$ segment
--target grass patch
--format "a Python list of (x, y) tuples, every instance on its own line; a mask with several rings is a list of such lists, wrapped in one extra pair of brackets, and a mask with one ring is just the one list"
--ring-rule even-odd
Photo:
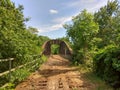
[(104, 81), (100, 78), (96, 76), (93, 72), (87, 72), (83, 74), (85, 79), (92, 83), (96, 86), (95, 89), (96, 90), (113, 90), (113, 88), (106, 84), (105, 81)]
[(105, 82), (105, 81), (100, 78), (93, 73), (91, 68), (90, 67), (86, 67), (88, 66), (84, 64), (80, 64), (78, 67), (78, 71), (79, 70), (81, 74), (83, 79), (88, 82), (93, 84), (95, 87), (93, 90), (115, 90), (113, 88), (106, 83)]

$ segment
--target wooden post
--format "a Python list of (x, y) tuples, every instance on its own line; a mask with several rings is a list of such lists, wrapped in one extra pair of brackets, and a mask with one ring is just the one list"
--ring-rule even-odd
[(9, 62), (9, 81), (11, 81), (11, 61), (12, 61), (10, 57)]
[(35, 67), (35, 72), (37, 69), (37, 57), (35, 57), (35, 65), (34, 63)]

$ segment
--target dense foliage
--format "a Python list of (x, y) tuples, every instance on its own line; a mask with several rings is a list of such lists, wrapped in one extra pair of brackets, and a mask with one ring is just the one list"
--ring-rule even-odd
[(37, 32), (37, 30), (35, 28), (29, 27), (27, 30), (25, 26), (25, 21), (29, 20), (27, 19), (29, 18), (24, 18), (23, 11), (22, 13), (23, 7), (20, 5), (17, 9), (14, 4), (15, 3), (13, 3), (9, 0), (1, 0), (0, 3), (1, 4), (0, 7), (0, 58), (10, 58), (8, 57), (17, 58), (15, 59), (21, 62), (22, 60), (26, 60), (30, 55), (33, 55), (40, 54), (41, 50), (40, 52), (40, 47), (46, 39), (47, 41), (48, 39), (48, 38), (40, 36), (38, 36), (35, 34), (33, 34)]
[[(34, 60), (34, 55), (40, 55), (41, 53), (41, 47), (45, 41), (49, 39), (48, 37), (38, 36), (37, 33), (38, 32), (36, 28), (30, 27), (26, 28), (25, 23), (25, 22), (29, 20), (29, 18), (25, 18), (23, 14), (23, 9), (24, 9), (22, 5), (19, 5), (17, 9), (14, 4), (9, 0), (0, 0), (0, 59), (13, 58), (14, 58), (14, 61), (12, 61), (12, 68), (16, 67), (22, 64), (24, 64), (30, 62)], [(12, 78), (13, 84), (17, 79), (19, 82), (25, 78), (29, 73), (30, 72), (25, 70), (29, 68), (34, 65), (31, 65), (31, 66), (24, 69), (22, 69), (17, 72), (14, 72), (14, 74), (18, 75), (18, 74), (19, 73), (21, 72), (20, 76), (21, 74), (21, 77), (17, 77), (16, 75), (16, 79), (14, 75), (13, 76), (13, 80)], [(0, 62), (0, 73), (5, 71), (8, 70), (9, 67), (8, 63), (10, 62)], [(38, 62), (37, 62), (33, 64), (39, 67), (39, 64), (43, 62), (44, 61), (40, 58), (37, 59), (39, 59)], [(0, 86), (5, 82), (9, 80), (5, 79), (6, 77), (6, 76), (4, 76), (5, 78), (3, 79), (2, 80), (0, 76)], [(23, 72), (26, 72), (26, 73), (22, 74)], [(36, 68), (32, 69), (35, 70), (35, 69)], [(2, 81), (3, 80), (4, 80), (4, 82)]]
[(97, 36), (95, 36), (101, 38), (101, 43), (96, 46), (99, 48), (99, 49), (94, 57), (93, 62), (94, 64), (93, 69), (94, 69), (96, 74), (101, 77), (105, 80), (111, 85), (115, 87), (119, 87), (120, 85), (120, 60), (119, 56), (120, 52), (120, 45), (119, 40), (120, 40), (119, 36), (120, 34), (119, 34), (120, 21), (117, 20), (120, 20), (119, 17), (120, 9), (119, 4), (117, 0), (110, 2), (108, 1), (107, 5), (101, 8), (100, 9), (99, 11), (94, 14), (95, 18), (95, 21), (99, 23), (99, 32)]
[(60, 46), (56, 44), (53, 44), (51, 47), (51, 53), (54, 54), (59, 54), (59, 48)]
[[(77, 61), (82, 63), (84, 58), (85, 58), (86, 53), (91, 47), (90, 48), (91, 44), (90, 41), (92, 41), (97, 33), (98, 33), (98, 24), (94, 22), (94, 18), (92, 14), (87, 12), (86, 10), (83, 10), (80, 14), (73, 18), (73, 24), (71, 25), (64, 25), (64, 26), (67, 30), (67, 32), (68, 38), (69, 36), (73, 45), (74, 55), (75, 60), (79, 60)], [(78, 59), (81, 58), (81, 60)]]
[(120, 85), (120, 48), (118, 47), (112, 46), (109, 46), (105, 47), (105, 49), (99, 50), (93, 59), (94, 61), (94, 72), (99, 76), (105, 80), (111, 85), (115, 87), (119, 87)]
[(100, 10), (94, 14), (95, 20), (94, 18), (95, 22), (97, 22), (99, 25), (99, 32), (96, 37), (101, 38), (101, 44), (97, 46), (99, 47), (97, 48), (102, 48), (110, 44), (116, 44), (118, 43), (119, 31), (119, 27), (120, 25), (118, 20), (120, 20), (119, 17), (120, 10), (118, 1), (116, 0), (110, 2), (109, 0), (106, 6), (100, 8)]
[[(119, 2), (116, 0), (112, 0), (114, 1), (108, 1), (107, 5), (106, 5), (102, 7), (96, 12), (93, 14), (90, 13), (85, 10), (84, 10), (78, 15), (73, 18), (72, 23), (73, 24), (68, 25), (64, 25), (65, 29), (67, 29), (67, 35), (72, 44), (73, 50), (74, 51), (73, 58), (74, 62), (80, 63), (84, 63), (87, 65), (92, 67), (96, 74), (97, 75), (101, 77), (105, 80), (111, 85), (116, 87), (118, 86), (119, 88), (120, 84), (120, 55), (120, 42), (119, 44), (120, 38), (120, 9)], [(88, 63), (89, 62), (91, 63)]]

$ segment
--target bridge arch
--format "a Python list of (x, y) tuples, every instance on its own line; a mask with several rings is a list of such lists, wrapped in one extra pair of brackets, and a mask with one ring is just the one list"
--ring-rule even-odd
[(71, 55), (72, 54), (72, 50), (66, 42), (61, 40), (50, 40), (46, 42), (45, 42), (42, 47), (43, 49), (43, 50), (42, 54), (47, 55), (51, 55), (51, 45), (55, 44), (59, 45), (59, 54), (62, 55)]

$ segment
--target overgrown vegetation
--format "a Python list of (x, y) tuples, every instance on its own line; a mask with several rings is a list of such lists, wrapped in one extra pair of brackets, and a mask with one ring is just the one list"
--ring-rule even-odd
[(65, 29), (67, 29), (67, 36), (71, 42), (73, 50), (73, 61), (76, 65), (81, 63), (87, 65), (87, 67), (91, 67), (96, 75), (100, 77), (107, 82), (112, 86), (115, 88), (120, 88), (120, 60), (119, 56), (120, 52), (120, 42), (119, 44), (120, 38), (120, 9), (119, 2), (116, 0), (112, 0), (114, 1), (108, 1), (107, 5), (106, 5), (102, 7), (96, 12), (94, 14), (90, 13), (86, 10), (83, 10), (79, 15), (75, 16), (72, 20), (72, 24), (68, 24), (64, 25)]
[[(91, 45), (90, 41), (94, 39), (95, 36), (98, 32), (98, 24), (95, 23), (94, 18), (92, 14), (87, 12), (87, 10), (84, 10), (84, 11), (74, 18), (73, 19), (73, 25), (65, 25), (63, 26), (67, 29), (67, 33), (71, 40), (73, 44), (74, 55), (74, 59), (78, 61), (79, 63), (83, 63), (85, 61), (82, 59), (85, 59), (86, 53), (89, 49), (91, 49), (90, 45)], [(81, 60), (78, 59), (81, 58)]]
[[(69, 42), (70, 39), (70, 45), (72, 46), (73, 50), (73, 62), (77, 65), (82, 64), (87, 66), (87, 68), (92, 69), (96, 75), (100, 77), (107, 82), (107, 83), (115, 88), (120, 88), (120, 35), (120, 9), (119, 2), (116, 0), (112, 0), (114, 1), (108, 1), (107, 5), (101, 7), (98, 11), (93, 14), (88, 12), (87, 10), (83, 10), (79, 15), (75, 16), (72, 20), (72, 24), (67, 25), (69, 24), (64, 25), (65, 29), (67, 29), (67, 37), (63, 38), (60, 39)], [(27, 21), (29, 21), (29, 18), (25, 18), (23, 14), (23, 7), (24, 6), (20, 5), (16, 8), (14, 4), (9, 0), (0, 0), (0, 58), (9, 58), (11, 57), (15, 59), (12, 63), (13, 68), (20, 65), (30, 62), (34, 59), (33, 55), (40, 55), (42, 49), (40, 48), (45, 41), (49, 39), (49, 38), (41, 36), (38, 36), (37, 33), (38, 32), (36, 28), (30, 27), (26, 28), (25, 23)], [(7, 89), (14, 87), (15, 85), (26, 78), (30, 73), (31, 72), (37, 69), (40, 64), (44, 61), (44, 60), (40, 58), (37, 61), (36, 65), (33, 69), (29, 70), (27, 69), (34, 65), (32, 65), (32, 64), (22, 69), (18, 69), (18, 70), (12, 73), (12, 78), (9, 84)], [(0, 73), (3, 72), (8, 69), (8, 63), (2, 63), (4, 62), (0, 63)], [(0, 78), (0, 85), (1, 85), (6, 82), (10, 81), (6, 78), (9, 76), (4, 76)], [(58, 48), (57, 46), (53, 46), (53, 52), (51, 53), (58, 53)]]
[(38, 36), (35, 34), (33, 33), (36, 33), (36, 30), (33, 30), (36, 28), (31, 28), (31, 27), (27, 29), (25, 26), (25, 21), (28, 21), (28, 18), (24, 18), (23, 12), (22, 9), (23, 11), (23, 6), (20, 5), (17, 9), (14, 4), (15, 3), (13, 3), (9, 0), (1, 0), (0, 3), (1, 3), (0, 8), (0, 18), (1, 16), (0, 21), (0, 58), (10, 58), (8, 57), (16, 58), (16, 60), (20, 61), (21, 63), (21, 61), (26, 59), (31, 55), (33, 55), (40, 54), (41, 50), (40, 51), (40, 47), (46, 39), (47, 40), (49, 39), (46, 37)]
[[(19, 69), (17, 69), (13, 72), (11, 73), (11, 77), (9, 77), (9, 74), (5, 75), (1, 77), (0, 78), (0, 82), (1, 80), (0, 84), (0, 88), (1, 86), (0, 90), (13, 90), (11, 89), (15, 90), (14, 89), (16, 86), (17, 85), (24, 80), (33, 72), (38, 69), (39, 69), (40, 65), (48, 59), (44, 56), (40, 57), (33, 58), (35, 59), (36, 60), (32, 63), (28, 63), (30, 62), (26, 63), (27, 65)], [(32, 58), (31, 58), (32, 61), (34, 59)]]
[(93, 89), (91, 90), (112, 90), (114, 89), (110, 86), (104, 81), (99, 77), (95, 75), (92, 71), (92, 68), (91, 68), (84, 64), (79, 64), (78, 68), (81, 74), (82, 79), (86, 79), (84, 80), (87, 81), (91, 84), (93, 84), (93, 88), (92, 86)]
[(105, 49), (99, 50), (93, 60), (94, 60), (94, 69), (95, 73), (106, 81), (112, 86), (116, 88), (120, 86), (120, 49), (119, 47), (111, 46), (107, 46)]
[(54, 54), (59, 54), (59, 48), (60, 46), (56, 44), (53, 44), (51, 47), (51, 53)]
[[(28, 62), (30, 62), (34, 60), (34, 55), (40, 55), (42, 50), (41, 47), (46, 40), (50, 40), (49, 39), (48, 37), (38, 36), (37, 33), (38, 32), (37, 29), (32, 27), (26, 28), (25, 23), (25, 22), (29, 21), (29, 18), (25, 18), (23, 14), (23, 9), (24, 9), (22, 5), (20, 5), (16, 8), (14, 4), (9, 0), (0, 0), (0, 58), (3, 59), (10, 58), (14, 58), (14, 61), (12, 61), (12, 68), (16, 67), (20, 65), (22, 65)], [(14, 86), (12, 85), (18, 83), (28, 76), (30, 72), (36, 70), (43, 61), (44, 60), (39, 57), (36, 59), (38, 59), (36, 63), (32, 63), (36, 65), (34, 68), (32, 68), (30, 67), (34, 65), (31, 65), (22, 69), (20, 69), (12, 73), (12, 77), (10, 86)], [(8, 70), (8, 62), (1, 62), (0, 65), (0, 73), (5, 71)], [(10, 81), (6, 78), (9, 76), (4, 76), (0, 78), (0, 86), (5, 82), (9, 82)], [(27, 70), (30, 68), (31, 68), (31, 70)], [(4, 79), (4, 82), (3, 81)]]

